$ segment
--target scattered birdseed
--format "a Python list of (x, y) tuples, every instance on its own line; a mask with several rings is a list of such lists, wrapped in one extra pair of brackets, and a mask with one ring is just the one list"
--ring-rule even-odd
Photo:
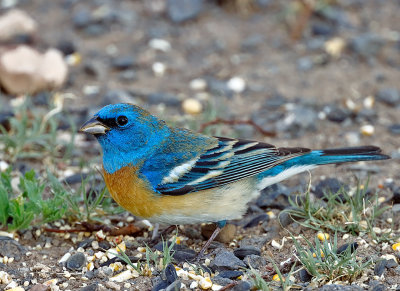
[(320, 241), (324, 241), (329, 239), (330, 237), (331, 236), (327, 233), (318, 232), (320, 233), (317, 234), (317, 236)]

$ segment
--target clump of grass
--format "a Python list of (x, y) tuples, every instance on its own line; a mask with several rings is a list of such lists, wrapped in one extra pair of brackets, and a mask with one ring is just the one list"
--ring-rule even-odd
[[(59, 120), (57, 115), (62, 109), (61, 101), (57, 101), (58, 105), (54, 108), (50, 108), (48, 112), (39, 112), (30, 109), (32, 106), (28, 98), (18, 107), (14, 108), (14, 116), (9, 118), (9, 128), (6, 128), (0, 124), (0, 144), (3, 149), (4, 154), (3, 158), (12, 163), (20, 159), (37, 159), (47, 157), (61, 157), (67, 160), (73, 147), (76, 129), (72, 122), (70, 124), (72, 128), (70, 141), (62, 142), (57, 139), (57, 131), (59, 124)], [(66, 118), (64, 114), (63, 118)]]
[(137, 263), (133, 263), (127, 254), (122, 250), (118, 247), (118, 253), (114, 253), (115, 257), (116, 256), (130, 266), (140, 274), (146, 276), (151, 274), (152, 266), (158, 270), (163, 271), (168, 265), (172, 263), (173, 259), (174, 251), (173, 249), (176, 243), (176, 235), (172, 238), (172, 242), (164, 241), (163, 239), (163, 250), (161, 253), (157, 251), (153, 251), (147, 244), (146, 247), (146, 262), (144, 265), (139, 259)]
[(360, 185), (360, 183), (352, 194), (343, 189), (334, 194), (332, 193), (325, 193), (325, 201), (318, 199), (312, 200), (308, 190), (303, 198), (297, 197), (294, 199), (288, 198), (292, 208), (284, 210), (287, 213), (297, 222), (303, 226), (319, 231), (322, 229), (330, 230), (336, 232), (347, 232), (356, 235), (362, 232), (366, 232), (372, 235), (375, 239), (389, 239), (393, 234), (385, 234), (381, 238), (373, 231), (373, 227), (377, 224), (377, 219), (386, 211), (391, 208), (388, 206), (382, 207), (379, 202), (377, 193), (368, 198), (366, 194), (367, 185)]
[[(65, 198), (63, 194), (53, 189), (47, 189), (45, 180), (36, 178), (36, 173), (32, 170), (19, 178), (18, 190), (14, 191), (12, 184), (12, 179), (11, 170), (8, 170), (0, 174), (0, 227), (5, 228), (11, 231), (28, 228), (30, 225), (50, 222), (61, 219), (64, 215), (67, 209), (65, 202)], [(51, 192), (48, 199), (43, 198), (46, 191)]]
[(321, 284), (331, 281), (343, 281), (352, 282), (358, 278), (372, 263), (372, 259), (365, 262), (363, 262), (356, 256), (356, 250), (350, 246), (343, 252), (338, 252), (337, 235), (336, 233), (332, 243), (325, 240), (321, 243), (316, 237), (314, 244), (305, 238), (304, 239), (307, 245), (304, 248), (297, 239), (292, 236), (297, 253), (297, 257), (299, 261), (309, 274), (313, 277), (312, 280)]

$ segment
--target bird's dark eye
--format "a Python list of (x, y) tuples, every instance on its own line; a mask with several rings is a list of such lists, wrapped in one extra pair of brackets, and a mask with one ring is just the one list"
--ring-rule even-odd
[(125, 116), (120, 116), (118, 117), (117, 118), (116, 122), (119, 126), (123, 126), (127, 124), (128, 122), (128, 118)]

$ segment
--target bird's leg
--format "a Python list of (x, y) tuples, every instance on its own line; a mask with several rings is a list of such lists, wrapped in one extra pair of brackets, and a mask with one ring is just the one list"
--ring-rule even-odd
[(207, 250), (211, 243), (218, 235), (224, 226), (226, 225), (226, 221), (220, 221), (216, 223), (216, 228), (206, 243), (202, 248), (196, 257), (195, 260), (197, 262), (203, 257), (206, 250)]
[(155, 223), (155, 225), (153, 229), (151, 240), (154, 240), (158, 237), (159, 233), (158, 234), (159, 230), (159, 225), (160, 227), (159, 223)]

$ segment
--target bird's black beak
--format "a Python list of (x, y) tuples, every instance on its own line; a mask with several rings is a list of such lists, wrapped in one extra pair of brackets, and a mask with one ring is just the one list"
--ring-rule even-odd
[(96, 118), (98, 117), (93, 117), (93, 118), (89, 120), (85, 123), (82, 126), (79, 130), (79, 132), (83, 132), (95, 135), (102, 135), (107, 134), (105, 133), (111, 129), (103, 123)]

